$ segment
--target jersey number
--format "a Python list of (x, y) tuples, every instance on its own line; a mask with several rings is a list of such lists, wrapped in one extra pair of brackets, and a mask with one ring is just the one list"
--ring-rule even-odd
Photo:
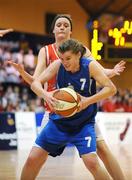
[(84, 89), (86, 83), (86, 79), (85, 78), (81, 78), (80, 81), (82, 83), (81, 86), (81, 90), (85, 90)]
[(85, 140), (87, 140), (87, 147), (90, 147), (91, 145), (91, 140), (92, 140), (91, 136), (87, 136), (89, 137), (85, 137)]

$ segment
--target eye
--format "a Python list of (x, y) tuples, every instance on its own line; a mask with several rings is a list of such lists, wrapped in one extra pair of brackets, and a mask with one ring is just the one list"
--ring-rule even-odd
[(69, 24), (65, 23), (64, 25), (66, 28), (69, 27)]
[(63, 63), (64, 60), (61, 56), (60, 58)]
[(72, 58), (70, 57), (68, 57), (67, 56), (66, 61), (68, 61)]
[(60, 27), (61, 25), (61, 23), (56, 24), (57, 27)]

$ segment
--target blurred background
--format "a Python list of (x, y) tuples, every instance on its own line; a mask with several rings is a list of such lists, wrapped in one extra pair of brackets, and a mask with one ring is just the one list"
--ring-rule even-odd
[[(54, 42), (54, 37), (49, 33), (52, 21), (57, 14), (70, 14), (73, 21), (73, 30), (72, 37), (80, 41), (89, 48), (96, 60), (106, 68), (113, 68), (115, 64), (121, 60), (126, 61), (126, 70), (119, 76), (114, 77), (112, 80), (117, 87), (118, 91), (116, 95), (99, 103), (98, 106), (99, 111), (98, 118), (104, 135), (110, 146), (119, 145), (124, 149), (121, 151), (125, 151), (124, 147), (128, 146), (132, 147), (131, 141), (132, 135), (131, 129), (132, 113), (132, 1), (130, 0), (77, 0), (27, 0), (0, 0), (0, 29), (14, 28), (14, 31), (0, 38), (0, 150), (10, 150), (14, 149), (21, 152), (24, 149), (30, 149), (38, 132), (39, 132), (41, 121), (44, 113), (43, 100), (39, 98), (31, 91), (29, 86), (24, 82), (17, 71), (12, 66), (8, 65), (5, 66), (5, 62), (11, 59), (18, 63), (23, 64), (27, 72), (33, 74), (36, 66), (38, 53), (41, 47), (47, 44)], [(15, 172), (9, 177), (16, 178), (20, 175), (15, 173), (17, 168), (17, 164), (15, 169), (10, 171)], [(13, 163), (16, 163), (16, 152), (13, 151), (14, 159)], [(130, 152), (126, 152), (127, 159), (131, 159)], [(120, 150), (115, 148), (115, 155), (120, 154)], [(1, 170), (0, 172), (0, 179), (6, 177), (6, 175), (1, 176)], [(131, 173), (127, 176), (131, 179)], [(10, 155), (5, 154), (8, 156), (10, 162)], [(132, 163), (128, 165), (132, 168)], [(123, 131), (125, 135), (122, 137)], [(129, 174), (129, 170), (125, 172)]]

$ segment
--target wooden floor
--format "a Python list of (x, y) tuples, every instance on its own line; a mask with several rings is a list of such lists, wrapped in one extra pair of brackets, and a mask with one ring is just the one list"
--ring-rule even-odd
[[(49, 157), (49, 158), (46, 164), (41, 170), (38, 176), (37, 180), (89, 180), (93, 180), (92, 176), (91, 175), (86, 169), (82, 162), (81, 158), (79, 158), (78, 154), (75, 148), (71, 147), (68, 147), (60, 157), (55, 158)], [(25, 150), (9, 151), (0, 151), (0, 180), (19, 180), (20, 175), (22, 167), (28, 155), (29, 151), (29, 149)], [(132, 180), (132, 147), (123, 145), (116, 145), (112, 146), (114, 147), (110, 146), (114, 154), (119, 161), (122, 168), (127, 178), (127, 180)]]

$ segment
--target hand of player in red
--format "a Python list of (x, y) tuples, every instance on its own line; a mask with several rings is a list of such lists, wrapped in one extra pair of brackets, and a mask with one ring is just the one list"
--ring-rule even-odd
[(18, 64), (12, 61), (8, 61), (5, 63), (12, 65), (21, 75), (22, 71), (24, 71), (24, 67), (23, 64)]
[(58, 100), (57, 99), (53, 97), (53, 95), (57, 90), (49, 92), (45, 92), (45, 94), (43, 98), (45, 100), (49, 107), (52, 112), (55, 112), (55, 109), (54, 108), (58, 102)]
[(120, 73), (122, 73), (126, 67), (125, 66), (126, 62), (122, 60), (123, 61), (121, 61), (117, 64), (114, 66), (113, 70), (115, 75), (120, 75)]
[(1, 30), (0, 31), (0, 37), (2, 37), (6, 34), (13, 31), (13, 29), (9, 28), (11, 29)]

